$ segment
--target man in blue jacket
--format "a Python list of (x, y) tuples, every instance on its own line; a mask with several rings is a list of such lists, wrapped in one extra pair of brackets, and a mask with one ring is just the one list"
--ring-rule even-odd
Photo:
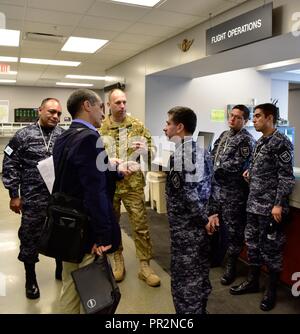
[(71, 276), (71, 272), (92, 262), (94, 259), (95, 254), (100, 255), (104, 252), (114, 251), (118, 248), (120, 241), (120, 229), (117, 223), (113, 212), (112, 201), (114, 193), (114, 181), (115, 175), (110, 171), (108, 159), (99, 134), (96, 128), (100, 128), (104, 113), (104, 105), (99, 97), (94, 91), (83, 89), (72, 93), (67, 102), (67, 108), (73, 119), (71, 126), (63, 135), (58, 138), (54, 148), (53, 156), (55, 171), (57, 172), (60, 160), (67, 142), (72, 135), (72, 143), (66, 158), (65, 172), (62, 187), (63, 192), (82, 201), (83, 206), (90, 219), (88, 230), (88, 237), (85, 246), (86, 254), (80, 264), (76, 264), (67, 262), (63, 262), (63, 281), (60, 299), (61, 313), (81, 313), (80, 300)]

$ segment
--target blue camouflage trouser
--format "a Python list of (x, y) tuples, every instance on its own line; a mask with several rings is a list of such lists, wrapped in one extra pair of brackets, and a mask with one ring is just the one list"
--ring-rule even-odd
[(269, 270), (279, 272), (282, 270), (282, 262), (283, 260), (282, 255), (283, 247), (285, 240), (285, 236), (283, 230), (283, 225), (281, 222), (280, 224), (276, 223), (276, 236), (274, 240), (270, 240), (267, 236), (267, 229), (269, 225), (274, 219), (270, 216), (265, 216), (249, 213), (247, 215), (247, 223), (245, 231), (245, 236), (246, 242), (248, 249), (248, 257), (250, 265), (260, 266), (265, 264)]
[(170, 221), (171, 229), (171, 286), (174, 305), (177, 313), (182, 314), (202, 314), (205, 310), (208, 297), (211, 291), (211, 285), (209, 279), (209, 270), (210, 266), (209, 259), (209, 245), (208, 236), (204, 226), (196, 226), (188, 230), (179, 228), (178, 230), (174, 229), (174, 225), (181, 224), (172, 220)]
[(28, 263), (35, 263), (39, 261), (38, 254), (38, 244), (41, 234), (46, 215), (45, 206), (41, 206), (38, 202), (35, 207), (31, 206), (24, 206), (22, 212), (21, 225), (18, 232), (18, 236), (20, 240), (20, 251), (18, 257), (20, 261)]

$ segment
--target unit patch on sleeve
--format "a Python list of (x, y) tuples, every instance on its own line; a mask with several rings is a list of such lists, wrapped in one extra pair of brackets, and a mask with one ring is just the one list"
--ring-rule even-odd
[(290, 153), (288, 152), (290, 151), (286, 151), (282, 152), (279, 156), (280, 160), (284, 163), (289, 163), (292, 159), (292, 157)]
[(241, 153), (243, 157), (247, 158), (250, 154), (250, 150), (248, 146), (245, 146), (241, 147)]
[(4, 151), (9, 157), (13, 152), (13, 149), (8, 145), (7, 145)]

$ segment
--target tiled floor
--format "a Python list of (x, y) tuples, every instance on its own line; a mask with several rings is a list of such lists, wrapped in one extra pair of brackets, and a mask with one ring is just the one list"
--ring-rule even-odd
[[(61, 286), (61, 282), (54, 280), (55, 260), (41, 256), (40, 261), (37, 265), (37, 275), (41, 296), (39, 300), (29, 300), (25, 298), (24, 283), (24, 271), (23, 264), (17, 260), (19, 243), (17, 235), (20, 219), (19, 215), (15, 214), (8, 209), (9, 198), (1, 183), (0, 188), (0, 308), (0, 314), (17, 314), (58, 313), (58, 298)], [(148, 286), (137, 278), (138, 262), (135, 256), (135, 248), (132, 239), (123, 233), (124, 254), (126, 267), (126, 276), (124, 281), (119, 284), (122, 296), (117, 313), (122, 314), (166, 314), (174, 312), (170, 289), (170, 277), (155, 261), (151, 262), (156, 272), (160, 275), (162, 283), (160, 287), (154, 288)], [(263, 293), (244, 296), (231, 296), (228, 292), (228, 288), (222, 286), (219, 282), (219, 278), (222, 272), (222, 268), (211, 269), (211, 278), (213, 290), (209, 300), (208, 309), (211, 314), (218, 313), (263, 313), (258, 306)], [(300, 314), (300, 300), (293, 298), (287, 288), (281, 287), (279, 291), (279, 297), (278, 306), (270, 313)]]

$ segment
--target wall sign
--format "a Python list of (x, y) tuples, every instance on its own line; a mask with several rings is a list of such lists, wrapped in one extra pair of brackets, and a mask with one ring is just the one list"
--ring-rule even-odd
[(225, 22), (207, 30), (206, 33), (206, 54), (209, 55), (219, 53), (219, 52), (234, 48), (267, 38), (272, 37), (272, 14), (273, 4), (270, 3), (263, 6), (239, 16), (231, 20)]

